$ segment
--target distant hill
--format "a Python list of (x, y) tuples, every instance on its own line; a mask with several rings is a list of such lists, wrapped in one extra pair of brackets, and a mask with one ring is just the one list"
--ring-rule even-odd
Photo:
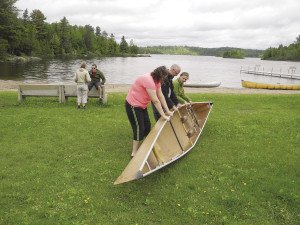
[(149, 46), (145, 47), (139, 47), (139, 54), (161, 54), (182, 55), (195, 55), (210, 56), (214, 56), (223, 57), (224, 53), (229, 51), (236, 50), (244, 53), (244, 57), (256, 57), (258, 58), (262, 56), (263, 50), (250, 49), (245, 49), (229, 47), (211, 48), (192, 47), (190, 46)]

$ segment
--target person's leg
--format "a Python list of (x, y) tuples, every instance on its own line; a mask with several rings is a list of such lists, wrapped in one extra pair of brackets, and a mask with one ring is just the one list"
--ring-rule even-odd
[(95, 84), (95, 88), (96, 88), (99, 94), (99, 97), (101, 97), (101, 85), (99, 81), (98, 80)]
[(82, 90), (82, 104), (84, 109), (86, 104), (87, 103), (88, 93), (88, 86), (87, 85), (83, 85)]
[(142, 121), (143, 121), (142, 111), (141, 109), (132, 107), (129, 103), (126, 102), (125, 104), (126, 112), (132, 128), (133, 134), (133, 139), (132, 152), (131, 156), (134, 156), (136, 153), (139, 147), (140, 142), (143, 138), (144, 132), (144, 126)]
[(80, 85), (77, 85), (77, 108), (79, 109), (80, 108), (81, 100), (81, 92)]
[(144, 111), (144, 139), (150, 132), (151, 128), (151, 124), (149, 116), (147, 109), (147, 107)]
[(93, 85), (93, 81), (90, 81), (88, 84), (88, 90), (90, 91), (92, 89)]

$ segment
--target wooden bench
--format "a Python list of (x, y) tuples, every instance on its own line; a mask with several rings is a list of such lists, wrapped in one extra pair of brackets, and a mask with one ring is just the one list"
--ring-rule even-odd
[[(75, 84), (20, 84), (18, 90), (18, 100), (21, 101), (25, 99), (25, 98), (29, 96), (42, 97), (58, 97), (60, 103), (66, 102), (69, 97), (77, 97), (77, 85)], [(100, 89), (100, 93), (95, 89), (97, 88), (93, 87), (90, 92), (89, 90), (88, 97), (91, 98), (99, 98), (100, 103), (106, 104), (107, 102), (107, 95), (105, 92), (105, 87), (103, 84)]]
[(18, 100), (21, 101), (25, 99), (25, 98), (29, 96), (54, 97), (58, 97), (60, 104), (62, 101), (62, 85), (56, 84), (20, 84), (18, 88)]

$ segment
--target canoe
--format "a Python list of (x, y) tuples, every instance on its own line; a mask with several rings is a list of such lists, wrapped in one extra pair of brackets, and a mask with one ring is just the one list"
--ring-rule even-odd
[(136, 154), (131, 160), (124, 170), (114, 183), (115, 184), (119, 184), (139, 179), (149, 175), (175, 161), (185, 155), (194, 147), (198, 140), (207, 120), (213, 106), (213, 102), (195, 102), (190, 105), (186, 104), (179, 108), (179, 110), (175, 112), (170, 121), (167, 121), (160, 118), (150, 132), (141, 145)]
[(260, 83), (248, 81), (242, 80), (241, 82), (243, 87), (247, 88), (262, 89), (268, 89), (285, 90), (300, 90), (300, 84), (274, 84)]
[(210, 88), (217, 87), (221, 85), (221, 82), (218, 82), (214, 81), (216, 82), (203, 83), (193, 84), (184, 84), (184, 87), (199, 88)]

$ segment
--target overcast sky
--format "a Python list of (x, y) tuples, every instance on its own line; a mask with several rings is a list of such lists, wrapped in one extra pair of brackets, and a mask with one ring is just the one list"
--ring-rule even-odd
[(234, 47), (258, 49), (265, 49), (269, 47), (278, 47), (279, 44), (288, 45), (295, 41), (297, 36), (300, 35), (300, 0), (204, 0), (184, 0), (182, 1), (166, 0), (65, 0), (17, 0), (16, 7), (23, 11), (27, 8), (30, 12), (34, 9), (38, 9), (42, 11), (46, 17), (48, 23), (58, 22), (65, 16), (71, 25), (85, 25), (89, 24), (94, 27), (98, 26), (109, 34), (113, 33), (118, 43), (123, 34), (128, 42), (132, 39), (139, 46), (168, 45), (184, 45), (210, 48), (213, 47)]

